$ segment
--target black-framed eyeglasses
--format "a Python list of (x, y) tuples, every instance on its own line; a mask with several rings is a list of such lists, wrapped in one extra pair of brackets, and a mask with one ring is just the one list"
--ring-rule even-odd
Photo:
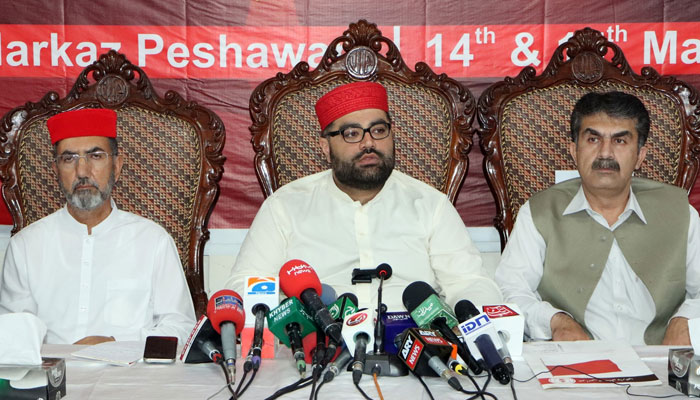
[(357, 143), (362, 141), (366, 133), (369, 133), (373, 140), (380, 140), (389, 136), (391, 129), (391, 124), (388, 122), (375, 122), (367, 128), (355, 127), (347, 127), (343, 129), (326, 133), (323, 137), (332, 137), (340, 134), (346, 143)]

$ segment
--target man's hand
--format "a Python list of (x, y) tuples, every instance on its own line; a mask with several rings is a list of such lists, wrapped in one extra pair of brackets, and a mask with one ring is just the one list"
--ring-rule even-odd
[(98, 336), (88, 336), (74, 343), (74, 344), (83, 345), (93, 345), (105, 342), (114, 341), (115, 341), (114, 337)]
[(679, 317), (671, 319), (666, 330), (662, 345), (680, 345), (687, 346), (691, 345), (687, 318)]
[(590, 338), (579, 324), (567, 314), (560, 312), (555, 314), (550, 321), (553, 341), (567, 341), (586, 340), (590, 340)]

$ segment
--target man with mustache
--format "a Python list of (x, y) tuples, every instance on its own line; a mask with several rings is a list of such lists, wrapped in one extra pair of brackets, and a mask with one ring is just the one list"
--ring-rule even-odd
[(337, 293), (355, 292), (362, 307), (376, 307), (377, 279), (371, 284), (351, 285), (351, 275), (354, 268), (373, 269), (382, 262), (392, 266), (393, 275), (384, 285), (383, 299), (389, 310), (403, 310), (402, 293), (407, 285), (418, 280), (428, 282), (452, 305), (466, 297), (478, 304), (498, 303), (501, 297), (496, 285), (483, 271), (479, 252), (472, 243), (460, 217), (446, 196), (432, 187), (394, 169), (394, 144), (395, 132), (389, 113), (387, 92), (381, 84), (370, 82), (357, 82), (340, 86), (321, 97), (315, 106), (321, 129), (319, 144), (332, 169), (299, 179), (280, 188), (263, 203), (240, 250), (227, 286), (236, 290), (243, 290), (245, 276), (276, 276), (281, 266), (290, 259), (302, 259), (314, 268), (322, 282), (333, 286)]
[(531, 338), (559, 340), (622, 339), (634, 344), (690, 345), (688, 319), (700, 317), (700, 235), (698, 227), (698, 213), (688, 202), (687, 193), (681, 188), (632, 176), (645, 160), (650, 122), (648, 113), (642, 102), (634, 96), (618, 92), (585, 94), (575, 105), (571, 118), (571, 141), (569, 150), (581, 177), (561, 183), (534, 195), (522, 206), (496, 272), (496, 279), (507, 301), (518, 303), (526, 317), (526, 332)]
[(0, 312), (30, 312), (47, 325), (46, 343), (94, 344), (114, 340), (144, 340), (148, 335), (175, 336), (184, 341), (195, 322), (194, 309), (174, 241), (161, 226), (142, 217), (118, 209), (111, 197), (113, 186), (120, 176), (124, 158), (119, 152), (116, 138), (117, 114), (110, 109), (84, 109), (61, 113), (48, 119), (47, 123), (54, 152), (52, 166), (66, 200), (66, 206), (26, 227), (12, 237), (6, 253), (0, 286)]

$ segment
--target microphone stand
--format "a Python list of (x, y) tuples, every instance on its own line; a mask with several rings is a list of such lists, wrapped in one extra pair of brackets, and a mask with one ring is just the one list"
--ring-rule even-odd
[[(365, 274), (365, 276), (370, 275), (369, 279), (361, 282), (369, 283), (375, 277), (380, 279), (378, 290), (378, 296), (377, 315), (374, 333), (374, 348), (372, 354), (367, 354), (363, 373), (372, 375), (376, 374), (379, 376), (404, 376), (408, 375), (408, 367), (395, 355), (384, 353), (384, 341), (385, 327), (382, 321), (382, 317), (387, 308), (382, 302), (382, 298), (383, 284), (384, 280), (390, 278), (392, 274), (391, 268), (388, 264), (382, 263), (373, 271), (373, 274)], [(357, 281), (356, 277), (361, 276), (360, 271), (364, 272), (369, 270), (355, 270), (353, 273), (353, 284)]]
[(386, 310), (386, 305), (382, 303), (383, 284), (386, 274), (378, 273), (379, 280), (377, 313), (374, 334), (375, 338), (374, 345), (374, 354), (384, 354), (384, 345), (383, 340), (385, 328), (381, 318)]

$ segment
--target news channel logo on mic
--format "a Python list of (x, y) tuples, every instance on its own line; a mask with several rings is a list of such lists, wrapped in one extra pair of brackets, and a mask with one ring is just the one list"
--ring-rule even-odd
[(246, 313), (246, 326), (253, 326), (255, 318), (251, 308), (258, 303), (266, 304), (271, 310), (279, 305), (279, 281), (277, 276), (262, 277), (258, 276), (247, 276), (245, 288), (243, 295), (243, 302)]

